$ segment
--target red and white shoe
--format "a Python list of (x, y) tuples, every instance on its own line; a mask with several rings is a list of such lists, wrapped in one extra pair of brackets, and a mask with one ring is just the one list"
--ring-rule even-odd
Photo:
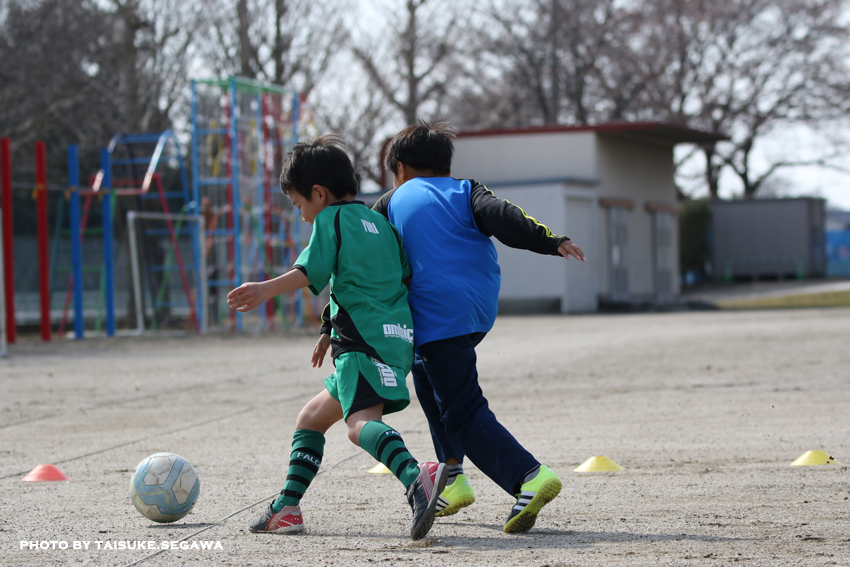
[(250, 531), (256, 533), (273, 533), (278, 534), (299, 532), (304, 530), (303, 519), (300, 506), (286, 506), (276, 513), (270, 504), (263, 513), (254, 520), (249, 526)]
[(437, 505), (439, 497), (445, 487), (448, 474), (445, 464), (430, 462), (419, 464), (420, 473), (416, 480), (407, 488), (406, 494), (413, 513), (413, 522), (411, 530), (411, 538), (416, 541), (425, 537), (433, 524)]

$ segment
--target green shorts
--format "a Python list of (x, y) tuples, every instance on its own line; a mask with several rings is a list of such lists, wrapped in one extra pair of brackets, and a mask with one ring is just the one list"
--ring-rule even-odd
[(324, 381), (325, 386), (332, 397), (341, 403), (345, 420), (351, 414), (379, 404), (384, 404), (383, 415), (400, 411), (409, 405), (410, 398), (406, 382), (406, 374), (401, 369), (384, 364), (366, 354), (359, 352), (345, 352), (335, 358), (335, 373)]

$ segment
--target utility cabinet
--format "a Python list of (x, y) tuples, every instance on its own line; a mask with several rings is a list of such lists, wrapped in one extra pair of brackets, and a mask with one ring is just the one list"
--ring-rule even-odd
[(777, 279), (803, 279), (824, 277), (826, 273), (825, 220), (825, 200), (820, 198), (789, 198), (785, 199), (756, 199), (725, 201), (713, 201), (712, 206), (712, 245), (715, 276), (718, 281), (751, 281)]

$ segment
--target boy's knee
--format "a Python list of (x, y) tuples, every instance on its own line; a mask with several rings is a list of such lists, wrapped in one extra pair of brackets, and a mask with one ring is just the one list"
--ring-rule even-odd
[(309, 406), (305, 406), (298, 415), (296, 419), (296, 429), (303, 429), (319, 431), (323, 433), (326, 428), (325, 424), (320, 418), (319, 413)]
[(309, 413), (305, 408), (297, 415), (295, 427), (297, 429), (314, 429), (313, 422)]
[(359, 447), (360, 446), (359, 437), (363, 424), (363, 422), (358, 422), (348, 425), (347, 431), (349, 440), (354, 444)]

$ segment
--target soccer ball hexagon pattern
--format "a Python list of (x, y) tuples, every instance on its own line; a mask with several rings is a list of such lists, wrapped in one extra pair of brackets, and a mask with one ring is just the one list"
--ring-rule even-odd
[(178, 455), (171, 453), (156, 453), (142, 460), (133, 473), (130, 484), (130, 493), (133, 504), (140, 513), (149, 519), (157, 522), (166, 523), (181, 519), (190, 512), (198, 497), (200, 484), (197, 474), (190, 463)]

